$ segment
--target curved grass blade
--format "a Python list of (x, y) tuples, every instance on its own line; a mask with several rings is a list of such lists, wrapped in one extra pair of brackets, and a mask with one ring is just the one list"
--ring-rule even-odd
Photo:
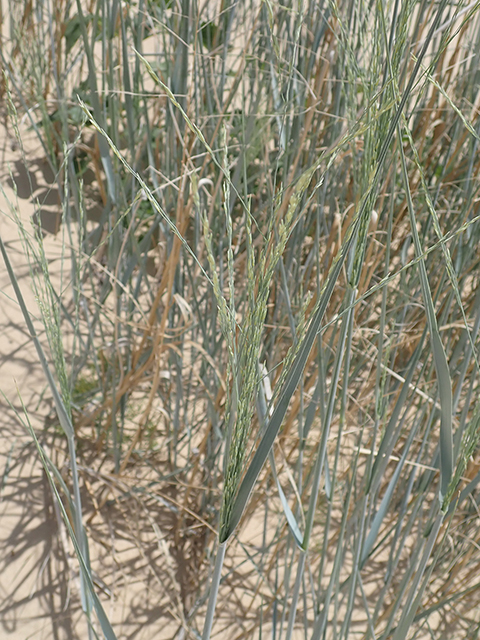
[[(451, 380), (445, 351), (441, 340), (424, 260), (420, 260), (419, 265), (419, 272), (422, 291), (426, 310), (427, 322), (431, 338), (432, 351), (439, 389), (439, 398), (441, 411), (440, 434), (440, 490), (439, 494), (440, 502), (443, 503), (449, 486), (453, 471), (453, 448), (452, 417), (453, 401)], [(422, 248), (417, 229), (413, 203), (409, 183), (405, 156), (402, 145), (399, 145), (402, 171), (410, 220), (411, 231), (417, 256), (422, 255)], [(400, 125), (398, 128), (399, 140), (401, 135)]]
[(282, 505), (287, 522), (295, 542), (300, 549), (302, 548), (303, 540), (304, 536), (301, 531), (296, 519), (291, 509), (276, 472), (275, 462), (272, 451), (270, 451), (270, 460), (272, 467), (273, 473), (276, 483)]
[(73, 544), (80, 566), (83, 582), (87, 587), (100, 623), (102, 630), (106, 640), (117, 640), (117, 637), (111, 625), (100, 601), (96, 593), (88, 565), (88, 561), (84, 556), (81, 549), (59, 494), (51, 475), (51, 468), (53, 464), (49, 459), (36, 437), (36, 435), (28, 419), (28, 415), (25, 413), (29, 430), (39, 454), (41, 462), (45, 470), (50, 485), (58, 505)]
[[(291, 509), (278, 477), (274, 456), (271, 449), (269, 456), (270, 463), (286, 519), (293, 537), (298, 547), (302, 549), (303, 535)], [(257, 399), (257, 409), (261, 423), (264, 424), (268, 409), (266, 401), (270, 402), (272, 395), (270, 384), (266, 368), (261, 366), (259, 369), (259, 374), (261, 377), (261, 384)]]

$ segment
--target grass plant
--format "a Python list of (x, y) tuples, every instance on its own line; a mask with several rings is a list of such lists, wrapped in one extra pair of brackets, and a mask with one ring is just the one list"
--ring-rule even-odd
[[(479, 378), (480, 277), (479, 172), (480, 100), (478, 3), (327, 1), (203, 2), (156, 0), (39, 3), (13, 3), (3, 15), (0, 53), (5, 79), (1, 89), (11, 102), (10, 121), (22, 150), (26, 128), (36, 135), (53, 174), (61, 221), (55, 241), (63, 245), (60, 288), (55, 288), (40, 223), (45, 203), (32, 192), (37, 209), (32, 228), (13, 211), (31, 266), (31, 280), (41, 307), (47, 342), (34, 338), (65, 437), (57, 462), (48, 456), (39, 436), (32, 434), (80, 563), (89, 633), (115, 638), (115, 631), (95, 590), (88, 549), (96, 525), (104, 532), (109, 504), (132, 519), (131, 535), (144, 555), (132, 513), (139, 507), (145, 536), (162, 550), (161, 576), (173, 582), (167, 619), (177, 624), (176, 638), (229, 638), (388, 639), (479, 636), (478, 591)], [(3, 240), (0, 246), (30, 334), (36, 336)], [(67, 482), (59, 472), (63, 456), (71, 464)], [(75, 521), (71, 527), (66, 506), (74, 505)]]

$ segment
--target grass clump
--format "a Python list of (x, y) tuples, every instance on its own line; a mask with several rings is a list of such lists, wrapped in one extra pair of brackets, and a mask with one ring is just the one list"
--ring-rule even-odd
[[(478, 473), (478, 209), (478, 74), (475, 64), (479, 27), (477, 7), (424, 2), (366, 4), (358, 0), (340, 2), (201, 4), (140, 1), (126, 5), (102, 0), (89, 7), (81, 2), (34, 11), (16, 4), (10, 15), (12, 37), (1, 51), (13, 123), (20, 139), (30, 127), (52, 171), (61, 219), (55, 242), (63, 244), (59, 287), (55, 286), (39, 222), (46, 205), (37, 197), (33, 232), (19, 217), (49, 344), (37, 344), (65, 429), (67, 448), (59, 444), (55, 464), (38, 444), (57, 501), (70, 504), (70, 482), (77, 524), (70, 530), (84, 575), (84, 607), (94, 631), (111, 638), (114, 630), (92, 590), (87, 537), (109, 547), (105, 532), (125, 526), (142, 559), (155, 543), (158, 596), (176, 630), (166, 637), (233, 637), (379, 638), (470, 636), (478, 626), (473, 569), (479, 562), (475, 529)], [(25, 45), (27, 36), (44, 55), (40, 64)], [(58, 473), (63, 457), (71, 462), (67, 481)], [(48, 345), (54, 376), (42, 351)], [(233, 617), (230, 598), (242, 603)], [(79, 501), (82, 486), (89, 488), (85, 503)]]

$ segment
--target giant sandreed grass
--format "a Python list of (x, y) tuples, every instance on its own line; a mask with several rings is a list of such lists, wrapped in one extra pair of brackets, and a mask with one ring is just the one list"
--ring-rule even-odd
[[(471, 603), (477, 588), (473, 572), (478, 563), (475, 507), (478, 484), (478, 331), (480, 324), (478, 284), (478, 44), (480, 36), (477, 6), (422, 2), (364, 4), (361, 0), (324, 3), (238, 3), (142, 2), (126, 5), (106, 0), (88, 6), (79, 1), (73, 6), (54, 2), (36, 12), (18, 5), (12, 13), (12, 43), (0, 50), (16, 107), (37, 134), (56, 178), (70, 253), (62, 258), (74, 301), (51, 287), (40, 234), (30, 242), (32, 261), (42, 267), (35, 282), (51, 327), (50, 350), (57, 378), (50, 381), (71, 417), (72, 433), (67, 433), (75, 498), (87, 468), (95, 507), (86, 505), (91, 523), (100, 522), (107, 505), (141, 503), (152, 538), (170, 542), (179, 582), (169, 601), (181, 635), (238, 637), (315, 638), (379, 638), (471, 634), (480, 622)], [(39, 445), (57, 501), (69, 491)], [(71, 532), (83, 572), (89, 575), (78, 522)], [(74, 334), (73, 353), (58, 341), (67, 325)], [(261, 543), (248, 538), (254, 524), (262, 530)], [(29, 33), (42, 60), (24, 44)], [(165, 534), (151, 520), (163, 521), (170, 518)]]

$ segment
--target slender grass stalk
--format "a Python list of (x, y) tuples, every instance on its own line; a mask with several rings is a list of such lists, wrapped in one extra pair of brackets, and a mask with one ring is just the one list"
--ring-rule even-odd
[(207, 640), (210, 638), (214, 620), (215, 610), (223, 565), (226, 551), (227, 543), (220, 543), (217, 550), (214, 570), (210, 586), (210, 592), (202, 636), (202, 640)]

